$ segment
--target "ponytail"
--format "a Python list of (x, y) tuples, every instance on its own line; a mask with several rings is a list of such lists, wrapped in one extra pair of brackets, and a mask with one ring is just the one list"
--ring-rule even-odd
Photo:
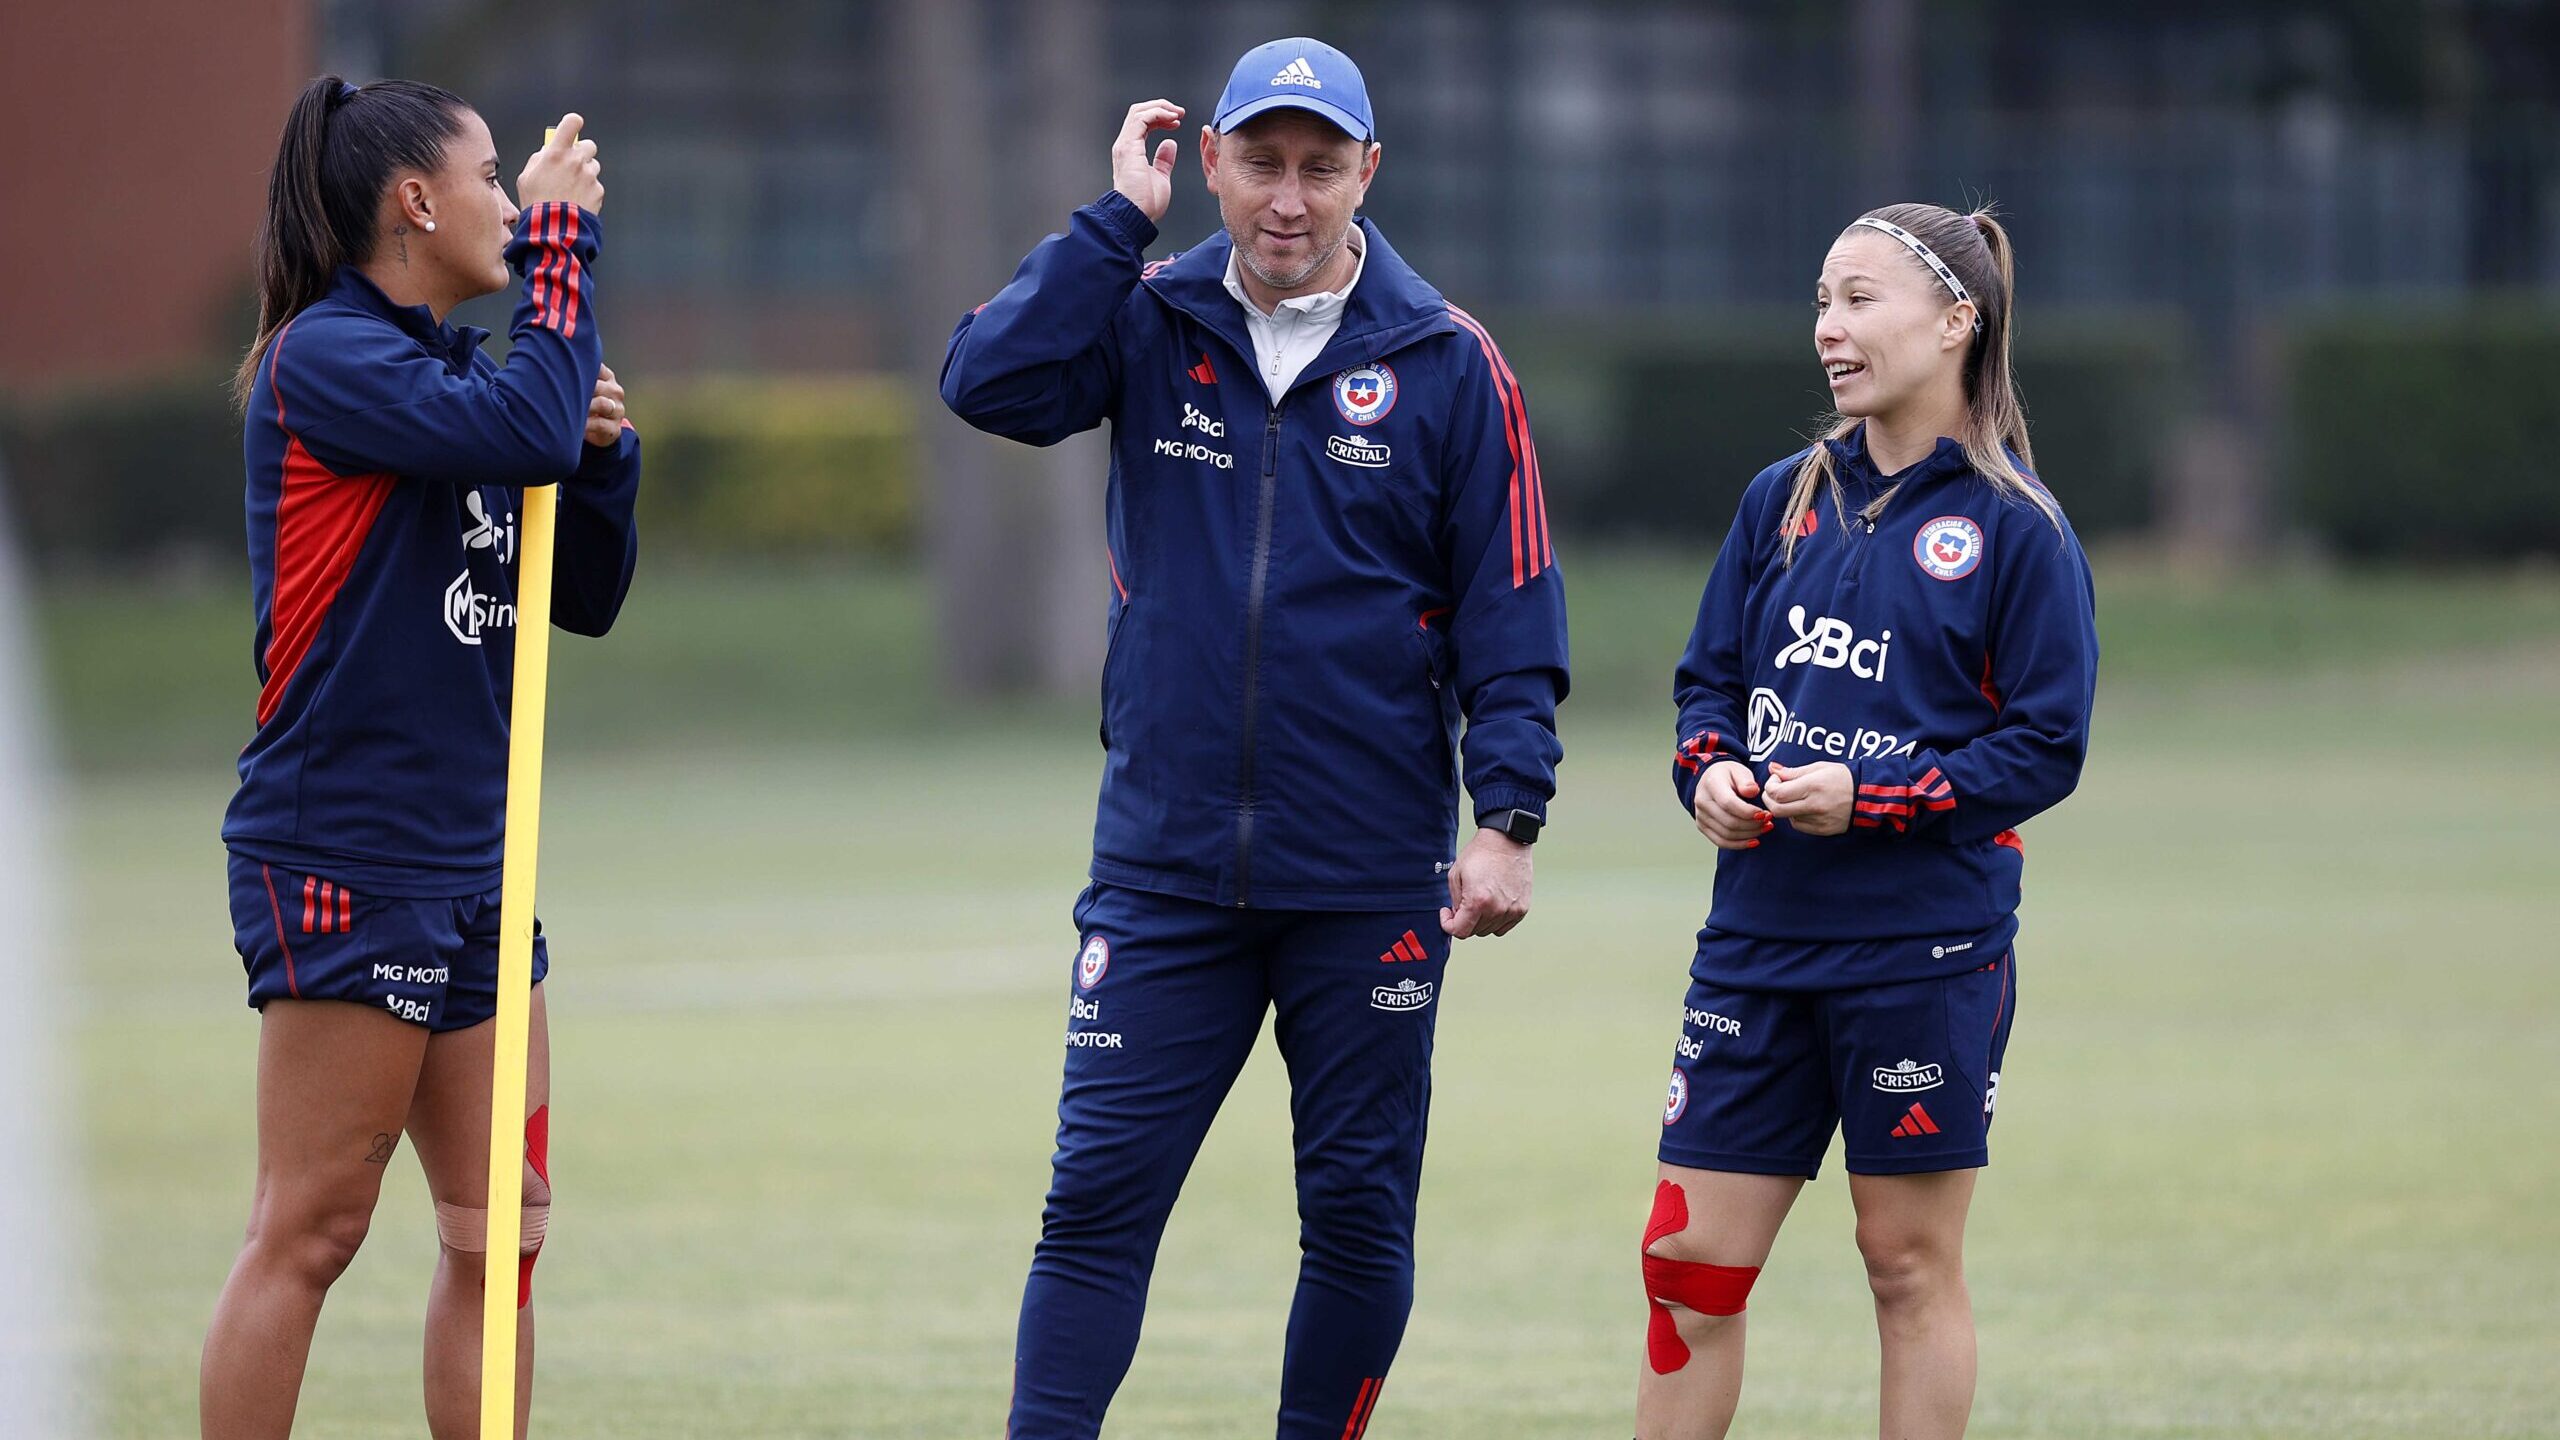
[[(1969, 466), (2002, 498), (2032, 505), (2059, 528), (2062, 514), (2050, 492), (2031, 474), (2034, 464), (2024, 407), (2016, 386), (2013, 363), (2014, 254), (2008, 234), (1988, 206), (1965, 215), (1927, 204), (1899, 204), (1867, 212), (1917, 235), (1962, 280), (1977, 310), (1978, 327), (1964, 359), (1963, 384), (1967, 413), (1961, 440)], [(1843, 439), (1858, 428), (1859, 420), (1835, 415), (1826, 419), (1815, 443), (1797, 467), (1781, 521), (1781, 551), (1787, 564), (1818, 494), (1827, 492), (1845, 524), (1848, 516), (1827, 441)], [(1890, 497), (1890, 491), (1870, 502), (1863, 513), (1872, 520)]]
[(335, 75), (323, 75), (308, 83), (289, 111), (269, 179), (267, 205), (257, 244), (259, 316), (256, 336), (233, 379), (234, 402), (244, 410), (258, 371), (275, 337), (292, 318), (327, 294), (339, 268), (371, 258), (382, 196), (397, 171), (412, 169), (432, 173), (442, 167), (444, 146), (462, 129), (463, 102), (445, 89), (417, 82), (390, 80), (359, 88)]
[[(2013, 483), (2024, 479), (2018, 468), (2001, 460), (1988, 470), (1971, 453), (1979, 446), (1995, 457), (2004, 445), (2030, 473), (2035, 468), (2024, 407), (2017, 388), (2013, 364), (2014, 254), (2007, 232), (1988, 207), (1965, 216), (1980, 236), (1996, 277), (1996, 321), (1987, 314), (1984, 329), (1967, 356), (1965, 387), (1971, 431), (1964, 439), (1977, 470)], [(2039, 489), (2032, 498), (2051, 516), (2058, 514), (2050, 498)]]

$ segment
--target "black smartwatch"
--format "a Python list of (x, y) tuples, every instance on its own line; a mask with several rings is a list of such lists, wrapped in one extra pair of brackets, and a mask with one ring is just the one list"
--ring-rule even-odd
[(1540, 816), (1528, 810), (1514, 808), (1484, 813), (1478, 816), (1477, 822), (1480, 828), (1495, 830), (1522, 845), (1535, 844), (1545, 823)]

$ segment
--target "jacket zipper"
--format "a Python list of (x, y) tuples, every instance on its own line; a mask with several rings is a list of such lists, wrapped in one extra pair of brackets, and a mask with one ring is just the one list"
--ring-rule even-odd
[(1877, 527), (1876, 520), (1863, 514), (1865, 506), (1849, 510), (1851, 518), (1845, 527), (1844, 539), (1850, 547), (1845, 584), (1840, 588), (1843, 595), (1861, 588), (1868, 555), (1873, 546), (1873, 538)]
[(1249, 902), (1250, 850), (1255, 804), (1253, 792), (1254, 753), (1262, 621), (1267, 585), (1276, 499), (1276, 477), (1281, 409), (1277, 401), (1268, 409), (1259, 487), (1258, 512), (1247, 600), (1239, 769), (1236, 877), (1236, 906), (1243, 909)]

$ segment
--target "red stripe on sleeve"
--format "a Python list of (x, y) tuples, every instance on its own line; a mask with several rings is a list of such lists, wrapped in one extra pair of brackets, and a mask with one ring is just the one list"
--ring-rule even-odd
[(537, 308), (540, 323), (546, 328), (558, 329), (558, 290), (557, 269), (559, 254), (556, 243), (558, 231), (558, 202), (545, 202), (528, 233), (539, 249), (539, 257), (528, 283), (529, 294)]
[(1505, 389), (1506, 414), (1516, 426), (1520, 437), (1517, 453), (1525, 469), (1524, 490), (1528, 512), (1523, 519), (1528, 535), (1528, 575), (1533, 578), (1553, 562), (1552, 543), (1544, 503), (1542, 466), (1536, 452), (1528, 420), (1525, 395), (1507, 361), (1479, 321), (1451, 307), (1479, 337), (1498, 374), (1498, 388)]
[(574, 206), (563, 205), (566, 239), (563, 245), (563, 284), (562, 297), (565, 305), (563, 338), (573, 338), (577, 328), (582, 297), (583, 263), (575, 253), (574, 246), (581, 233), (582, 218)]
[(1493, 384), (1504, 413), (1504, 435), (1514, 465), (1509, 478), (1508, 500), (1515, 588), (1522, 587), (1536, 572), (1533, 544), (1525, 522), (1527, 466), (1534, 466), (1534, 452), (1529, 450), (1524, 417), (1517, 406), (1513, 390), (1504, 384), (1509, 372), (1489, 334), (1467, 313), (1452, 304), (1448, 311), (1465, 331), (1477, 339), (1491, 369)]
[(525, 226), (526, 239), (536, 246), (536, 262), (526, 277), (526, 299), (535, 309), (538, 323), (549, 325), (546, 272), (551, 258), (550, 252), (544, 245), (546, 224), (549, 218), (549, 210), (545, 207), (536, 207)]
[(562, 312), (561, 291), (565, 252), (560, 242), (564, 225), (561, 202), (551, 202), (546, 208), (542, 227), (546, 253), (542, 266), (545, 278), (543, 297), (546, 325), (556, 331), (561, 328)]

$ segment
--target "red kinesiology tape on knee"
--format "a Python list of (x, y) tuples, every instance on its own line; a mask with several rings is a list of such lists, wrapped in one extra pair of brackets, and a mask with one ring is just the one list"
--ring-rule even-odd
[[(547, 1190), (549, 1184), (548, 1169), (548, 1104), (536, 1109), (527, 1119), (525, 1130), (526, 1139), (525, 1152), (528, 1163)], [(530, 1302), (531, 1277), (541, 1248), (538, 1243), (533, 1249), (519, 1256), (519, 1309), (525, 1308)]]
[(1642, 1269), (1651, 1310), (1647, 1338), (1647, 1361), (1656, 1374), (1670, 1374), (1684, 1367), (1692, 1354), (1680, 1336), (1668, 1306), (1672, 1303), (1705, 1315), (1726, 1316), (1741, 1313), (1760, 1267), (1733, 1267), (1677, 1260), (1649, 1254), (1652, 1245), (1687, 1228), (1689, 1220), (1685, 1194), (1678, 1185), (1666, 1179), (1658, 1184), (1652, 1216), (1645, 1235)]

